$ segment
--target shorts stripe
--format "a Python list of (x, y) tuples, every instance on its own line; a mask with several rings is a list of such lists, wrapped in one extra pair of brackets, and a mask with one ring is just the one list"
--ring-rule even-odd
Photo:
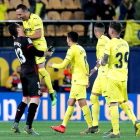
[(40, 99), (40, 96), (39, 95), (35, 95), (37, 96), (33, 96), (29, 98), (34, 98), (39, 97)]
[(30, 95), (24, 96), (23, 94), (23, 97), (28, 97)]

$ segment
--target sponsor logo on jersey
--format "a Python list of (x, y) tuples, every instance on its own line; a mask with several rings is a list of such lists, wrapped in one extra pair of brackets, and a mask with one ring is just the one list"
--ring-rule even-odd
[(30, 44), (32, 44), (32, 42), (30, 38), (28, 38), (29, 45)]
[(25, 32), (30, 31), (32, 31), (31, 28), (27, 28), (26, 27)]

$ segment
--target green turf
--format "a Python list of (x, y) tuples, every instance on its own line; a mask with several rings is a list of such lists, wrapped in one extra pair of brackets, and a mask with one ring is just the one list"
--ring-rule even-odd
[[(34, 122), (33, 126), (35, 129), (40, 135), (38, 136), (34, 136), (26, 134), (22, 131), (25, 124), (25, 122), (20, 122), (20, 126), (19, 127), (21, 131), (21, 134), (16, 134), (11, 131), (10, 130), (13, 122), (0, 122), (0, 140), (98, 140), (102, 139), (102, 136), (104, 136), (103, 132), (108, 131), (111, 127), (111, 126), (110, 122), (100, 122), (99, 127), (100, 125), (100, 133), (98, 134), (94, 134), (80, 135), (79, 132), (84, 130), (87, 129), (87, 126), (85, 122), (81, 122), (75, 121), (77, 122), (72, 121), (68, 123), (66, 131), (64, 134), (53, 131), (50, 127), (51, 125), (55, 126), (60, 125), (61, 122), (55, 121), (47, 122), (49, 121), (37, 121), (35, 122)], [(140, 140), (140, 137), (135, 137), (134, 134), (134, 130), (133, 126), (131, 122), (120, 122), (121, 135), (121, 139), (124, 140)]]

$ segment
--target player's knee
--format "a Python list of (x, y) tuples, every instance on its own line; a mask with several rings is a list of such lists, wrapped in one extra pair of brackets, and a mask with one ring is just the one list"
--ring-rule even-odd
[(22, 102), (25, 102), (23, 103), (28, 104), (28, 97), (23, 97)]
[(94, 104), (99, 101), (98, 100), (99, 97), (95, 95), (91, 94), (90, 99), (92, 104)]
[(31, 98), (31, 99), (30, 103), (34, 103), (38, 105), (39, 105), (40, 101), (39, 97), (35, 97), (37, 98)]
[(74, 99), (70, 99), (67, 101), (67, 105), (70, 106), (74, 106), (75, 104), (75, 100)]
[(124, 104), (127, 104), (123, 102), (124, 103), (120, 103), (119, 106), (123, 111), (124, 108)]

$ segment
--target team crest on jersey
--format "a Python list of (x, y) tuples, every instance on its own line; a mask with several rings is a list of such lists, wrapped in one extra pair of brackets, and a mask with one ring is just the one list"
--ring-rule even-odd
[(30, 26), (30, 23), (28, 23), (28, 26)]
[(30, 38), (28, 38), (29, 45), (30, 44), (32, 44), (32, 42)]
[(138, 39), (140, 40), (140, 29), (137, 34)]

